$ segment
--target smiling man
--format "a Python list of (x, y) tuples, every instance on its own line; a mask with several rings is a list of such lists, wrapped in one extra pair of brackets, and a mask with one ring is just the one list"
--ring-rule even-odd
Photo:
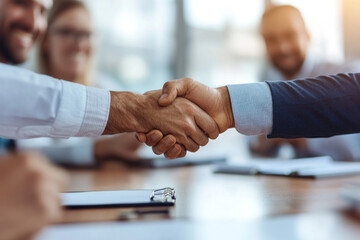
[[(260, 29), (266, 48), (267, 61), (259, 81), (286, 80), (301, 78), (316, 77), (320, 75), (327, 75), (340, 73), (357, 72), (360, 70), (359, 64), (340, 64), (321, 59), (311, 52), (311, 36), (301, 12), (296, 8), (290, 5), (275, 5), (266, 10), (262, 16)], [(249, 143), (250, 149), (254, 154), (269, 157), (275, 157), (281, 152), (280, 149), (285, 145), (291, 146), (294, 151), (294, 157), (306, 157), (324, 155), (330, 155), (337, 160), (360, 160), (360, 152), (356, 146), (360, 144), (360, 134), (352, 134), (354, 135), (339, 136), (331, 138), (313, 139), (294, 139), (290, 140), (278, 139), (267, 139), (265, 135), (250, 138)]]
[(45, 30), (47, 25), (47, 18), (46, 20), (47, 13), (52, 4), (52, 0), (2, 0), (0, 3), (0, 62), (19, 64), (22, 63), (28, 59), (32, 47)]

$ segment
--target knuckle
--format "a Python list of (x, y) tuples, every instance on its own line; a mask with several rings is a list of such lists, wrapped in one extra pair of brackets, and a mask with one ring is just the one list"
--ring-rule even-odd
[(187, 101), (183, 101), (181, 104), (181, 107), (185, 113), (192, 116), (193, 115), (196, 113), (196, 110), (192, 103), (191, 103)]
[(188, 84), (192, 83), (194, 80), (192, 78), (188, 77), (184, 78), (184, 81)]
[(171, 87), (171, 83), (172, 85), (171, 81), (169, 81), (165, 82), (165, 84), (163, 85), (163, 89)]

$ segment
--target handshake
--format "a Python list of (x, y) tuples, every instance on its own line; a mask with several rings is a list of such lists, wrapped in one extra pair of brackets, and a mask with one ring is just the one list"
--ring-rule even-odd
[(162, 90), (151, 91), (141, 95), (128, 92), (111, 92), (111, 103), (108, 123), (103, 134), (112, 134), (118, 132), (128, 132), (135, 131), (140, 142), (144, 142), (153, 148), (154, 153), (159, 155), (162, 154), (171, 159), (185, 156), (187, 151), (196, 152), (200, 146), (204, 146), (209, 142), (209, 138), (216, 139), (220, 133), (224, 132), (229, 128), (234, 127), (234, 119), (229, 94), (226, 86), (214, 89), (188, 78), (166, 82)]

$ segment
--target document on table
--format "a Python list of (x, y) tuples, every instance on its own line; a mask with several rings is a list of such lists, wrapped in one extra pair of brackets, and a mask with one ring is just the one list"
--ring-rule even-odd
[(319, 178), (343, 176), (349, 175), (360, 174), (360, 163), (346, 162), (336, 162), (329, 156), (299, 159), (285, 160), (256, 160), (241, 164), (218, 164), (215, 168), (214, 173), (228, 173), (248, 175), (271, 175), (295, 177), (314, 178)]

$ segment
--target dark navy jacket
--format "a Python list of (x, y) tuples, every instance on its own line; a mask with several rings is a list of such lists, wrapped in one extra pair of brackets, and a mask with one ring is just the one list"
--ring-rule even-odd
[(341, 74), (329, 76), (320, 76), (315, 78), (299, 79), (291, 81), (277, 81), (267, 82), (271, 90), (273, 102), (273, 126), (272, 133), (267, 137), (274, 138), (279, 137), (284, 138), (313, 137), (330, 137), (330, 136), (360, 132), (360, 73), (351, 73), (347, 74)]

